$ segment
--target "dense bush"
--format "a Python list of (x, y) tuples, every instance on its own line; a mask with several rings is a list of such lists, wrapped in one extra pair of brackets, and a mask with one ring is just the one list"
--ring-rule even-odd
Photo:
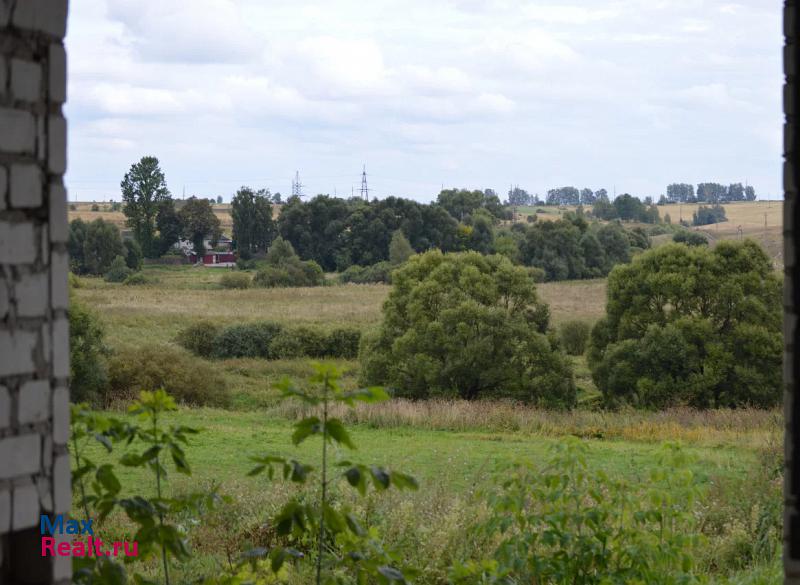
[(257, 262), (255, 258), (245, 258), (239, 257), (236, 261), (236, 268), (239, 270), (254, 270), (257, 266)]
[(562, 347), (567, 354), (578, 356), (585, 352), (591, 327), (583, 321), (572, 320), (562, 323), (559, 328), (559, 336)]
[(230, 272), (223, 275), (220, 280), (220, 284), (223, 288), (230, 289), (248, 289), (252, 284), (252, 279), (248, 274), (240, 272)]
[(73, 402), (87, 402), (96, 406), (101, 404), (108, 382), (108, 376), (106, 358), (109, 352), (104, 342), (104, 331), (98, 318), (82, 304), (72, 298), (70, 302), (69, 317), (70, 365), (70, 397)]
[(368, 266), (353, 265), (348, 268), (339, 275), (339, 281), (343, 283), (366, 284), (391, 283), (391, 274), (393, 267), (389, 262), (384, 261)]
[(137, 286), (153, 284), (155, 281), (141, 272), (134, 272), (125, 278), (123, 284), (127, 286)]
[(357, 357), (361, 338), (361, 331), (351, 328), (338, 328), (331, 331), (326, 338), (326, 351), (325, 355), (331, 357), (338, 357), (348, 359), (352, 359)]
[(607, 315), (592, 329), (589, 358), (593, 379), (609, 405), (628, 403), (651, 407), (661, 407), (684, 404), (700, 408), (753, 406), (762, 407), (774, 406), (781, 401), (781, 284), (767, 255), (754, 241), (722, 241), (713, 249), (670, 244), (640, 255), (630, 265), (615, 267), (608, 280)]
[(141, 247), (136, 240), (128, 239), (123, 242), (125, 253), (125, 258), (126, 264), (131, 270), (136, 271), (141, 270), (143, 262), (143, 255)]
[(182, 346), (198, 356), (209, 358), (227, 358), (256, 357), (269, 359), (305, 357), (323, 358), (328, 357), (351, 359), (357, 357), (361, 334), (359, 330), (350, 328), (337, 328), (328, 333), (307, 327), (300, 327), (288, 329), (276, 323), (266, 322), (234, 325), (223, 328), (208, 322), (198, 322), (181, 331), (175, 340)]
[(253, 279), (253, 285), (260, 287), (295, 287), (318, 286), (324, 284), (324, 274), (321, 267), (314, 261), (301, 261), (289, 242), (279, 237), (271, 245), (266, 256), (266, 266), (258, 271)]
[(698, 226), (713, 224), (727, 221), (725, 210), (723, 206), (716, 204), (717, 205), (707, 206), (701, 205), (693, 215), (692, 225)]
[(256, 357), (261, 358), (273, 358), (270, 347), (273, 340), (284, 328), (279, 324), (271, 322), (257, 322), (227, 326), (214, 337), (212, 353), (213, 357), (224, 358)]
[(507, 396), (552, 407), (572, 407), (577, 397), (571, 371), (565, 356), (554, 350), (545, 334), (549, 317), (548, 307), (538, 301), (533, 282), (524, 268), (514, 267), (507, 258), (500, 256), (483, 256), (477, 253), (448, 254), (432, 251), (413, 257), (393, 274), (393, 288), (384, 306), (384, 320), (378, 333), (362, 344), (362, 376), (367, 384), (388, 384), (400, 395), (421, 398), (437, 395), (458, 396), (468, 399), (495, 396)]
[(126, 264), (125, 259), (121, 256), (117, 256), (113, 261), (105, 275), (105, 279), (107, 282), (118, 283), (124, 282), (133, 272)]
[(673, 241), (677, 243), (684, 243), (689, 246), (708, 246), (708, 239), (701, 233), (682, 229), (673, 235)]
[(129, 399), (137, 395), (140, 390), (163, 388), (178, 401), (194, 405), (225, 406), (230, 403), (230, 395), (224, 379), (217, 371), (215, 367), (179, 349), (166, 345), (146, 344), (146, 345), (118, 350), (109, 361), (109, 392), (106, 398), (106, 402), (116, 399)]
[(202, 321), (191, 325), (178, 334), (177, 341), (180, 345), (199, 356), (208, 358), (211, 357), (214, 351), (214, 342), (221, 328), (213, 323)]
[(116, 256), (123, 256), (127, 253), (122, 242), (119, 230), (116, 225), (99, 218), (89, 223), (84, 222), (79, 218), (70, 222), (69, 231), (68, 249), (70, 256), (71, 270), (77, 274), (83, 274), (104, 275), (109, 269)]
[(291, 329), (285, 329), (278, 334), (272, 341), (270, 348), (270, 354), (276, 358), (294, 358), (307, 356), (316, 358), (323, 357), (327, 354), (328, 346), (326, 336), (323, 332), (306, 327), (298, 327)]

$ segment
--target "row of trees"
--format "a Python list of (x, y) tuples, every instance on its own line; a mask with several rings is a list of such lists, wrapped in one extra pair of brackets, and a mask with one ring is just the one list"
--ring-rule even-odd
[(674, 203), (701, 203), (705, 202), (712, 203), (743, 201), (753, 201), (757, 198), (753, 186), (744, 186), (740, 183), (735, 183), (727, 186), (717, 183), (698, 183), (696, 191), (692, 184), (680, 183), (674, 183), (667, 186), (666, 197), (662, 195), (659, 204)]

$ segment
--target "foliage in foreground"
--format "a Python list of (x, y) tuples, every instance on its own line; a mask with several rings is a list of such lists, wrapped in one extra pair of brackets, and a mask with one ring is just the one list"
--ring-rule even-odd
[(630, 265), (617, 267), (609, 276), (607, 315), (593, 327), (589, 359), (593, 378), (609, 405), (628, 403), (656, 408), (684, 404), (699, 408), (752, 406), (769, 407), (778, 404), (782, 398), (781, 383), (781, 284), (766, 253), (752, 240), (740, 242), (722, 241), (712, 250), (675, 244), (667, 245), (639, 256)]
[(586, 462), (587, 447), (573, 438), (557, 445), (549, 461), (544, 465), (519, 466), (488, 499), (492, 517), (481, 527), (489, 539), (499, 542), (490, 558), (457, 565), (451, 574), (455, 584), (579, 583), (588, 584), (627, 583), (672, 584), (698, 582), (691, 552), (702, 542), (694, 514), (700, 491), (697, 481), (688, 467), (688, 455), (676, 445), (665, 445), (646, 486), (632, 486), (608, 476), (603, 472), (589, 469)]
[(384, 306), (384, 320), (377, 335), (363, 343), (361, 358), (364, 381), (368, 384), (386, 384), (397, 390), (398, 395), (419, 398), (434, 396), (458, 396), (469, 399), (497, 396), (504, 396), (553, 407), (570, 407), (575, 404), (576, 391), (568, 360), (552, 346), (546, 335), (549, 317), (547, 306), (538, 300), (533, 282), (524, 268), (514, 266), (504, 256), (483, 256), (475, 252), (445, 255), (437, 250), (411, 257), (406, 264), (393, 273), (393, 288)]
[[(75, 582), (81, 585), (123, 585), (129, 581), (130, 565), (159, 556), (161, 577), (169, 585), (171, 565), (191, 558), (187, 528), (221, 500), (215, 489), (174, 497), (166, 497), (167, 459), (171, 459), (176, 472), (192, 475), (183, 447), (197, 430), (181, 425), (164, 427), (163, 417), (177, 408), (174, 401), (163, 389), (141, 392), (139, 399), (129, 407), (129, 413), (138, 417), (134, 423), (90, 412), (86, 404), (73, 405), (71, 450), (74, 468), (72, 479), (82, 513), (102, 524), (110, 514), (119, 508), (137, 528), (133, 540), (137, 547), (121, 559), (93, 555), (75, 559)], [(318, 484), (319, 496), (312, 500), (301, 494), (289, 500), (272, 520), (279, 542), (268, 549), (252, 549), (219, 574), (200, 579), (206, 585), (242, 585), (246, 583), (264, 584), (285, 581), (287, 562), (312, 559), (315, 584), (355, 583), (405, 584), (413, 571), (383, 545), (376, 530), (357, 513), (339, 502), (338, 485), (348, 486), (364, 497), (371, 486), (378, 493), (391, 488), (416, 490), (418, 486), (414, 477), (376, 465), (350, 461), (328, 452), (336, 448), (357, 449), (342, 421), (327, 414), (334, 403), (353, 407), (356, 402), (372, 403), (388, 399), (386, 392), (379, 387), (345, 392), (338, 384), (340, 373), (334, 366), (317, 365), (312, 382), (320, 384), (319, 392), (298, 390), (286, 379), (279, 385), (285, 397), (299, 398), (304, 404), (321, 408), (320, 416), (309, 416), (295, 423), (292, 441), (295, 446), (317, 435), (321, 440), (321, 464)], [(96, 464), (87, 454), (87, 446), (96, 440), (111, 454), (115, 445), (128, 445), (118, 464), (151, 472), (154, 482), (153, 495), (125, 494), (114, 463)], [(265, 475), (272, 481), (278, 476), (297, 484), (311, 483), (315, 469), (298, 461), (271, 454), (252, 458), (256, 465), (248, 475)], [(131, 578), (138, 585), (154, 583), (147, 574), (140, 573), (135, 566)]]

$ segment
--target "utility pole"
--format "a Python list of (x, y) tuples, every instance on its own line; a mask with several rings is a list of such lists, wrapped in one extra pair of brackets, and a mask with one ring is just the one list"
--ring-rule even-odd
[(360, 191), (360, 195), (365, 201), (369, 202), (369, 190), (367, 180), (367, 176), (365, 168), (365, 165), (363, 165), (362, 174), (362, 178)]

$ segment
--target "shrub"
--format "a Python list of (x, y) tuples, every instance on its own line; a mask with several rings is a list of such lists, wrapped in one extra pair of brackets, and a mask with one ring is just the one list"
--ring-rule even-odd
[(349, 359), (357, 358), (361, 336), (361, 331), (351, 328), (339, 328), (334, 330), (327, 336), (326, 343), (327, 347), (325, 352), (325, 356)]
[(251, 270), (255, 269), (257, 264), (255, 258), (247, 258), (239, 257), (236, 262), (236, 268), (239, 270)]
[(166, 345), (147, 344), (143, 346), (127, 348), (116, 352), (109, 362), (109, 378), (110, 394), (106, 397), (108, 402), (112, 399), (131, 399), (142, 389), (154, 389), (163, 388), (178, 401), (193, 405), (226, 406), (230, 400), (230, 395), (226, 387), (225, 380), (219, 375), (214, 367), (182, 350)]
[(226, 289), (247, 289), (251, 287), (252, 281), (251, 277), (248, 274), (239, 272), (230, 272), (223, 274), (220, 280), (220, 285)]
[(95, 406), (101, 405), (108, 384), (108, 374), (106, 360), (108, 350), (104, 342), (104, 330), (98, 318), (83, 305), (73, 298), (70, 303), (69, 316), (70, 372), (70, 397), (73, 402), (88, 402)]
[(128, 239), (123, 242), (125, 250), (125, 256), (126, 264), (132, 271), (138, 271), (142, 269), (143, 256), (141, 246), (134, 240)]
[(180, 345), (194, 354), (199, 356), (208, 358), (211, 357), (214, 351), (214, 343), (216, 338), (220, 331), (220, 327), (210, 322), (203, 321), (191, 325), (179, 333), (176, 340)]
[(781, 283), (767, 254), (752, 239), (740, 242), (722, 241), (713, 249), (670, 244), (641, 254), (629, 265), (616, 267), (608, 279), (607, 315), (593, 327), (588, 357), (593, 379), (609, 405), (627, 403), (659, 408), (675, 405), (688, 405), (699, 408), (742, 407), (746, 406), (769, 407), (780, 403), (782, 395), (781, 384)]
[(338, 276), (341, 283), (370, 284), (384, 283), (391, 284), (391, 277), (392, 267), (389, 262), (384, 261), (366, 267), (357, 265), (353, 265), (349, 267)]
[(270, 346), (273, 340), (283, 329), (282, 325), (272, 322), (261, 322), (229, 326), (225, 328), (214, 338), (212, 356), (219, 358), (232, 358), (251, 357), (272, 358)]
[(683, 243), (689, 246), (707, 246), (708, 242), (707, 238), (702, 233), (686, 230), (682, 230), (675, 233), (672, 238), (675, 243)]
[(526, 270), (531, 279), (536, 283), (540, 283), (545, 282), (546, 278), (546, 273), (543, 268), (535, 267), (528, 267)]
[[(88, 224), (83, 224), (82, 228), (76, 231), (76, 240), (70, 242), (70, 248), (80, 243), (80, 236), (83, 235), (81, 256), (75, 256), (79, 264), (76, 268), (81, 273), (86, 272), (96, 275), (102, 275), (106, 273), (117, 256), (122, 256), (125, 252), (117, 225), (98, 218)], [(77, 223), (76, 227), (81, 226)]]
[(122, 256), (117, 256), (111, 264), (105, 275), (105, 279), (107, 282), (118, 283), (124, 282), (132, 273), (131, 269), (127, 267), (125, 260)]
[(401, 395), (422, 399), (434, 395), (456, 395), (467, 399), (504, 396), (552, 407), (570, 407), (575, 404), (576, 394), (572, 373), (567, 358), (552, 347), (545, 334), (547, 327), (547, 306), (538, 301), (534, 285), (525, 269), (513, 266), (504, 256), (485, 256), (474, 252), (444, 255), (436, 250), (413, 257), (393, 274), (393, 288), (383, 308), (384, 320), (377, 335), (362, 345), (362, 377), (367, 384), (389, 384)]
[(329, 346), (325, 334), (315, 330), (305, 327), (298, 327), (291, 329), (285, 329), (276, 335), (271, 344), (270, 349), (271, 356), (277, 358), (295, 358), (304, 356), (318, 358), (326, 356)]
[(122, 285), (130, 286), (134, 286), (147, 285), (151, 284), (155, 281), (148, 277), (141, 272), (134, 272), (125, 278)]
[(573, 320), (565, 322), (559, 328), (560, 339), (561, 345), (567, 354), (576, 356), (581, 355), (585, 352), (590, 332), (590, 327), (586, 322)]
[(549, 460), (539, 465), (518, 466), (487, 499), (492, 515), (479, 532), (491, 543), (492, 557), (456, 565), (449, 581), (457, 585), (481, 583), (643, 583), (664, 585), (698, 582), (698, 572), (691, 555), (703, 542), (696, 516), (701, 488), (689, 465), (690, 458), (678, 447), (665, 444), (658, 456), (658, 465), (649, 472), (646, 481), (630, 485), (588, 466), (586, 446), (574, 439), (556, 445)]
[(93, 212), (99, 212), (100, 210), (100, 206), (95, 203), (94, 202), (91, 206), (90, 210)]
[(392, 235), (389, 246), (389, 261), (392, 266), (399, 266), (409, 259), (415, 252), (408, 240), (401, 230), (396, 230)]

